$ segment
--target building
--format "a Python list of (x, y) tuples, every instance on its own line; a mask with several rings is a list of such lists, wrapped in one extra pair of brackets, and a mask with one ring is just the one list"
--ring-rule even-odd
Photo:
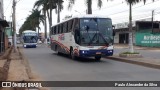
[[(152, 24), (152, 21), (137, 21), (135, 22), (134, 22), (132, 30), (133, 36), (133, 44), (139, 46), (155, 47), (160, 47), (160, 22), (156, 21), (155, 20)], [(128, 44), (129, 42), (129, 32), (128, 23), (124, 23), (126, 24), (120, 24), (116, 26), (118, 28), (115, 28), (116, 35), (115, 35), (114, 39), (114, 43), (123, 44)]]
[[(116, 33), (114, 37), (114, 43), (121, 44), (128, 44), (129, 42), (129, 28), (128, 27), (129, 23), (125, 22), (126, 23), (120, 23), (115, 25), (115, 33)], [(135, 27), (135, 22), (131, 22), (133, 23), (132, 33), (133, 33), (133, 43), (135, 43), (135, 39), (134, 38), (135, 38), (135, 34), (136, 28), (135, 29), (136, 25)]]
[(6, 20), (4, 20), (3, 7), (3, 0), (0, 0), (0, 53), (4, 52), (7, 44), (4, 42), (8, 39), (6, 39), (5, 31), (5, 27), (8, 27), (9, 26)]
[(5, 28), (5, 33), (8, 38), (8, 41), (11, 42), (12, 45), (12, 23), (10, 22), (8, 22), (9, 25), (10, 26)]
[(139, 46), (154, 47), (160, 47), (160, 22), (156, 21), (152, 23), (151, 21), (137, 21), (136, 23), (136, 27), (135, 40), (135, 42), (136, 40), (135, 45)]

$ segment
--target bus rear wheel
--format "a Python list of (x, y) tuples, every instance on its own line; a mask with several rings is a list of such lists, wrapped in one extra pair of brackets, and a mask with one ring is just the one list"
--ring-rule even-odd
[(98, 61), (102, 60), (101, 59), (101, 56), (95, 56), (95, 60)]

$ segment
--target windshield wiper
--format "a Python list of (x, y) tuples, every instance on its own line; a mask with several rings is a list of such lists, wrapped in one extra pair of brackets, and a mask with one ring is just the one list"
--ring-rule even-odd
[(90, 40), (91, 42), (91, 38), (88, 32), (88, 30), (86, 30)]
[(90, 44), (92, 43), (94, 39), (97, 34), (96, 32), (93, 37), (88, 44), (88, 45), (92, 45)]
[(109, 44), (102, 34), (100, 32), (99, 34), (103, 39), (104, 40), (106, 45), (108, 46)]

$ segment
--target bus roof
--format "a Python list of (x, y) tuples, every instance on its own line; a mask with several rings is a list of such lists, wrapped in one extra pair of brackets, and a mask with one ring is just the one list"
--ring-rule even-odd
[(100, 15), (91, 15), (87, 14), (89, 15), (81, 15), (75, 16), (72, 18), (108, 18), (108, 17)]
[(65, 20), (61, 22), (54, 25), (51, 26), (55, 26), (70, 20), (76, 18), (110, 18), (105, 16), (99, 15), (91, 15), (87, 14), (89, 15), (82, 15), (74, 16), (71, 18)]
[(31, 33), (29, 32), (38, 33), (36, 31), (30, 30), (26, 30), (21, 33)]

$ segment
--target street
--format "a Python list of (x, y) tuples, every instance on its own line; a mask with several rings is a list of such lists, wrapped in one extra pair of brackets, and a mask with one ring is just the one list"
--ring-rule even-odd
[[(43, 45), (36, 48), (24, 48), (23, 50), (26, 57), (29, 61), (31, 67), (33, 71), (40, 75), (41, 78), (45, 81), (160, 81), (160, 70), (156, 69), (149, 68), (137, 65), (121, 62), (110, 60), (108, 60), (104, 58), (99, 62), (94, 61), (94, 59), (73, 60), (72, 60), (68, 57), (64, 55), (58, 55), (54, 53), (51, 49), (46, 46), (43, 46)], [(67, 87), (69, 88), (61, 87), (52, 87), (54, 88), (50, 90), (98, 90), (96, 89), (103, 90), (137, 90), (157, 90), (160, 88), (150, 87), (133, 87), (129, 88), (123, 87), (118, 88), (116, 87), (110, 88), (112, 87), (96, 87), (92, 88), (82, 87), (77, 88), (75, 87)]]

